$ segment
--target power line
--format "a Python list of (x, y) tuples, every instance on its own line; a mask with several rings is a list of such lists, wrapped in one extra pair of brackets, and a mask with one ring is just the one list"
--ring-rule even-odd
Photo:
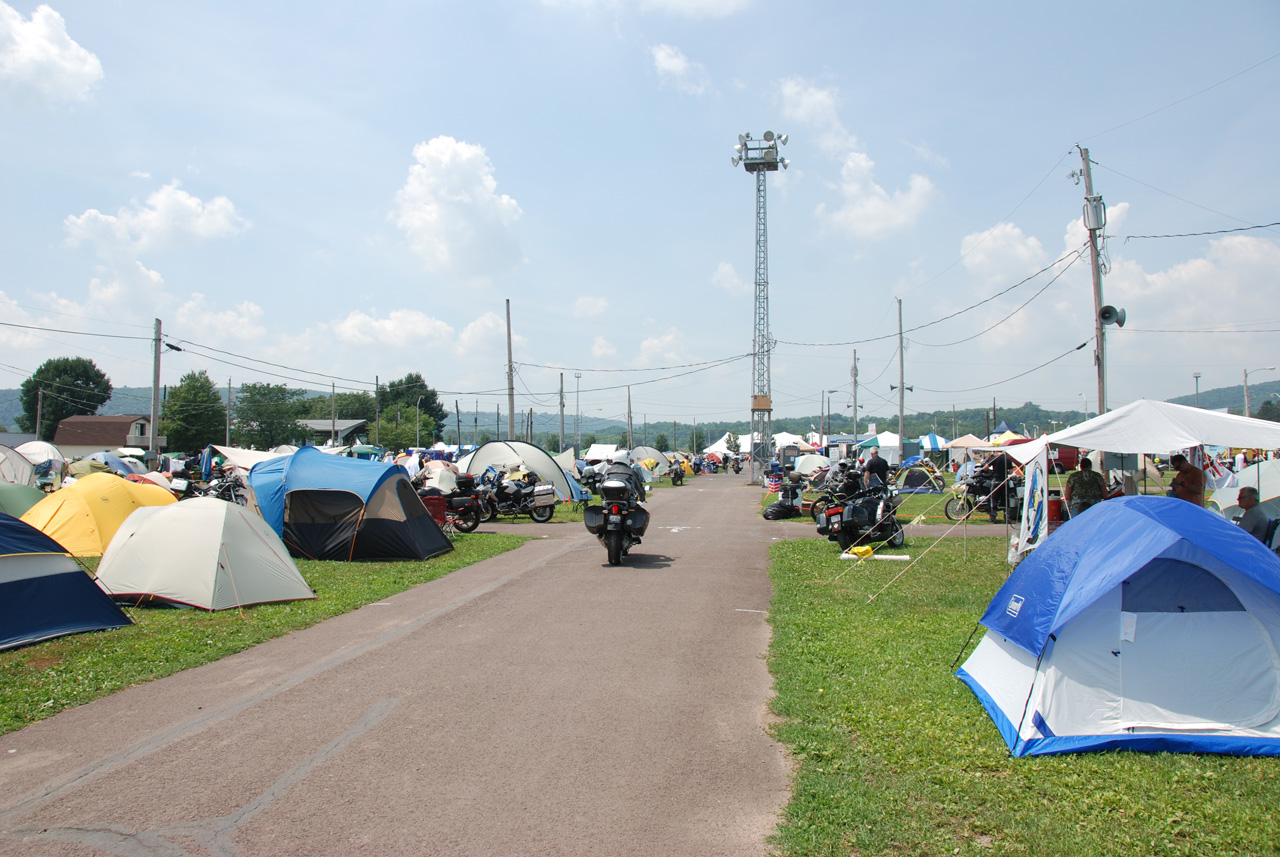
[(122, 339), (142, 341), (150, 341), (152, 337), (105, 334), (61, 329), (57, 329), (40, 326), (27, 325), (8, 322), (0, 322), (0, 326), (10, 327), (38, 331), (44, 333), (58, 333), (71, 335), (86, 336), (101, 338)]
[(919, 387), (921, 391), (934, 393), (949, 394), (977, 391), (996, 387), (1025, 376), (1054, 363), (1087, 346), (1087, 341), (1062, 354), (1024, 372), (995, 383), (984, 385), (978, 387), (955, 390), (937, 390)]
[(1137, 239), (1153, 239), (1198, 237), (1233, 233), (1261, 229), (1265, 229), (1280, 226), (1280, 221), (1267, 224), (1241, 227), (1230, 229), (1192, 233), (1151, 235), (1131, 235), (1125, 237), (1124, 242)]

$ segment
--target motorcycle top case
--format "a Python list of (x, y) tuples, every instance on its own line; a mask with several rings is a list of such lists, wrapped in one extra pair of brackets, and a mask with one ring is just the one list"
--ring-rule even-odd
[(467, 473), (460, 473), (456, 475), (456, 486), (459, 491), (466, 493), (470, 493), (475, 489), (476, 479), (474, 475)]

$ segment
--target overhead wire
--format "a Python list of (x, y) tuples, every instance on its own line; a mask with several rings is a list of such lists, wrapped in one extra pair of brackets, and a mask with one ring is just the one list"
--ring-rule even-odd
[(1023, 377), (1065, 358), (1071, 354), (1084, 348), (1088, 345), (1087, 341), (1033, 368), (995, 383), (969, 388), (954, 390), (938, 390), (920, 387), (920, 391), (945, 394), (972, 392), (985, 389), (990, 389)]

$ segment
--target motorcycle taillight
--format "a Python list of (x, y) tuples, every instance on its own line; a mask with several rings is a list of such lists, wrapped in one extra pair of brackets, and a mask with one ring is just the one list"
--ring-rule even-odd
[(824, 514), (829, 517), (832, 517), (841, 515), (843, 511), (842, 507), (829, 507), (824, 510)]
[(615, 515), (620, 514), (620, 507), (617, 505), (612, 505), (610, 511), (610, 513)]

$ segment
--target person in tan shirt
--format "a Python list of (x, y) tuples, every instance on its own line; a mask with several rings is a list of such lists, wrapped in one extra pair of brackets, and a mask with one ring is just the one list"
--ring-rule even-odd
[(1191, 464), (1184, 455), (1178, 454), (1170, 457), (1170, 464), (1177, 472), (1171, 484), (1172, 493), (1174, 497), (1188, 501), (1203, 508), (1205, 499), (1205, 472)]

